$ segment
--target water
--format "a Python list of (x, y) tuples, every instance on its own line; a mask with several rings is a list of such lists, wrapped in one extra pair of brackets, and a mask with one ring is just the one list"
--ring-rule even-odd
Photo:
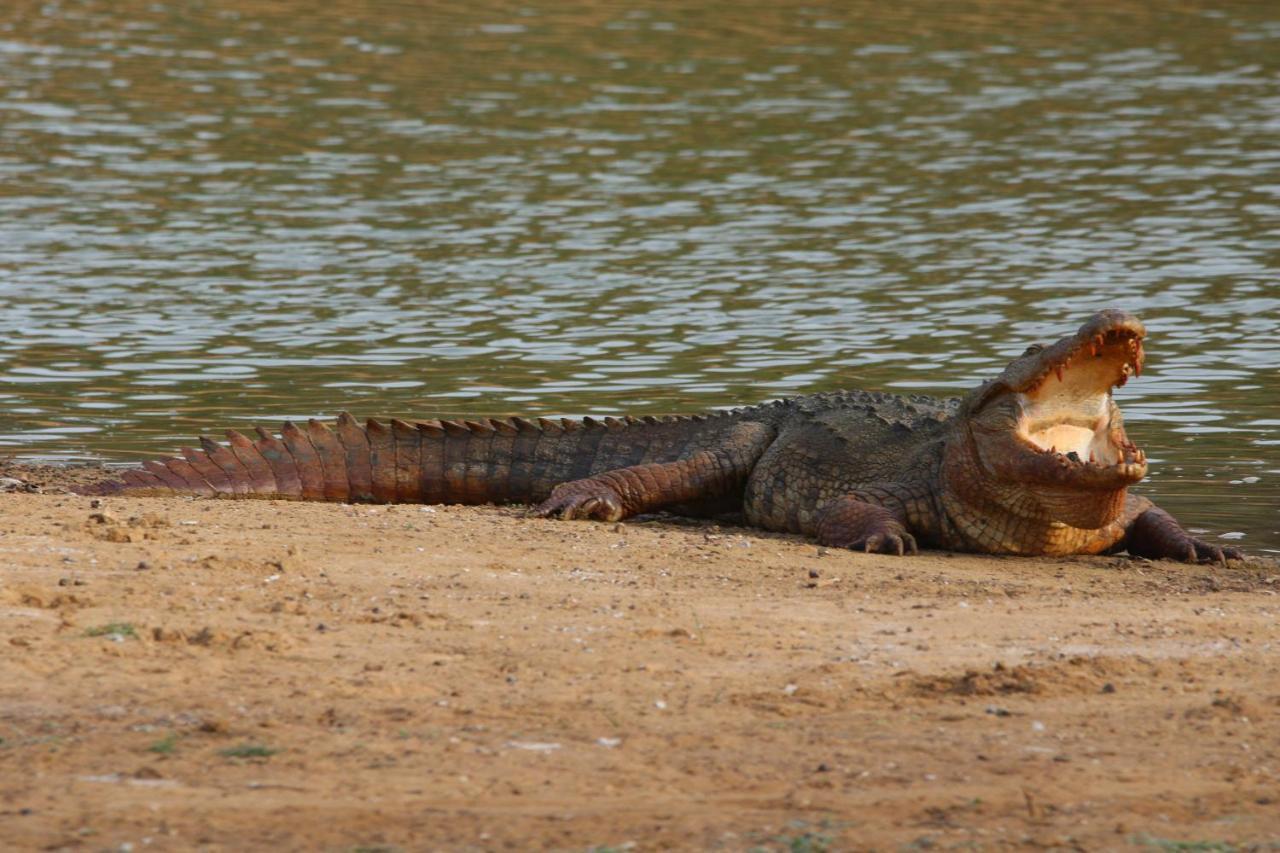
[(17, 1), (0, 14), (0, 446), (24, 459), (126, 461), (170, 450), (196, 432), (340, 412), (405, 416), (688, 411), (847, 386), (953, 394), (992, 374), (1031, 340), (1058, 338), (1099, 306), (1125, 306), (1148, 321), (1150, 370), (1120, 393), (1133, 435), (1154, 459), (1147, 491), (1193, 525), (1257, 550), (1280, 550), (1280, 198), (1280, 14), (1268, 3), (1010, 2), (763, 4), (701, 0), (685, 4), (509, 3), (160, 3), (135, 0)]

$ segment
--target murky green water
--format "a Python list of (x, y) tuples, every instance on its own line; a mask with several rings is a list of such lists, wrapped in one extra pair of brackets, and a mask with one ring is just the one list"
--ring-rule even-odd
[(1030, 340), (1058, 337), (1099, 306), (1124, 306), (1148, 320), (1150, 370), (1120, 393), (1134, 434), (1155, 460), (1148, 491), (1195, 526), (1239, 538), (1246, 549), (1280, 549), (1280, 12), (1272, 3), (1012, 2), (765, 4), (703, 0), (684, 4), (248, 2), (164, 3), (137, 0), (9, 1), (0, 17), (0, 445), (26, 458), (126, 460), (172, 448), (197, 431), (338, 412), (387, 415), (689, 411), (847, 385), (950, 394), (990, 374)]

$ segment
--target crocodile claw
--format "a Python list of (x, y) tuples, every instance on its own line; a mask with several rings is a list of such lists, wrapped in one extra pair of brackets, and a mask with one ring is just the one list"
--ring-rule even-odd
[[(1162, 553), (1158, 554), (1157, 558), (1168, 559), (1186, 563), (1215, 563), (1227, 568), (1228, 560), (1244, 560), (1244, 554), (1240, 549), (1228, 546), (1224, 547), (1205, 542), (1187, 535), (1185, 539), (1171, 545)], [(1154, 555), (1146, 554), (1149, 558)]]
[(1220, 546), (1197, 539), (1185, 530), (1166, 512), (1158, 508), (1151, 508), (1137, 518), (1128, 536), (1127, 549), (1132, 554), (1153, 559), (1166, 559), (1188, 563), (1216, 563), (1225, 567), (1228, 560), (1245, 560), (1245, 555), (1240, 549), (1230, 546)]
[(545, 518), (576, 519), (590, 519), (608, 521), (620, 521), (625, 514), (621, 499), (613, 489), (606, 485), (587, 479), (562, 484), (556, 487), (548, 498), (533, 510), (534, 515)]
[(864, 502), (853, 496), (848, 496), (834, 502), (825, 509), (816, 531), (818, 540), (825, 545), (872, 553), (878, 553), (902, 556), (920, 552), (915, 538), (904, 525), (882, 507)]
[(1191, 543), (1194, 553), (1194, 560), (1186, 561), (1204, 563), (1208, 562), (1217, 563), (1225, 567), (1229, 559), (1239, 561), (1245, 559), (1243, 551), (1237, 548), (1229, 546), (1219, 546), (1192, 538)]
[(872, 533), (859, 542), (852, 543), (848, 547), (853, 550), (861, 550), (867, 553), (875, 553), (894, 554), (901, 556), (908, 554), (918, 554), (919, 550), (915, 539), (910, 533), (904, 532), (898, 533), (885, 531)]

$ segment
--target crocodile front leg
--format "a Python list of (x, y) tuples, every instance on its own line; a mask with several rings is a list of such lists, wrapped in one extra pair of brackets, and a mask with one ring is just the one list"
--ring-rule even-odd
[(1127, 523), (1123, 540), (1115, 550), (1126, 550), (1132, 555), (1156, 559), (1167, 559), (1190, 563), (1217, 562), (1225, 565), (1227, 559), (1244, 560), (1244, 553), (1235, 547), (1222, 547), (1197, 539), (1181, 527), (1171, 515), (1147, 499), (1130, 495), (1125, 514)]
[(870, 495), (851, 494), (842, 497), (827, 505), (820, 514), (815, 534), (820, 543), (828, 546), (899, 555), (919, 553), (915, 537), (907, 530), (905, 510), (896, 501), (887, 506), (878, 502)]
[(724, 443), (718, 447), (696, 451), (685, 458), (673, 462), (644, 464), (612, 470), (556, 486), (549, 497), (533, 510), (537, 516), (614, 521), (671, 505), (717, 498), (741, 491), (753, 467), (775, 436), (774, 430), (766, 424), (747, 422), (735, 428)]

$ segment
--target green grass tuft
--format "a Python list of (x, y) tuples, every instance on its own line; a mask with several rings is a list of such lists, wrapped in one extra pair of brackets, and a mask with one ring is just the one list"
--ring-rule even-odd
[(113, 623), (115, 622), (90, 628), (85, 631), (85, 635), (89, 637), (98, 637), (102, 636), (126, 638), (132, 638), (137, 639), (137, 634), (134, 626), (130, 623)]
[(243, 744), (221, 750), (218, 755), (229, 758), (268, 758), (278, 753), (279, 750), (260, 744)]
[(168, 755), (173, 753), (175, 749), (177, 741), (177, 735), (171, 731), (164, 737), (154, 742), (148, 747), (148, 751), (163, 755)]
[(779, 849), (788, 853), (828, 853), (833, 840), (831, 836), (809, 832), (805, 832), (794, 836), (778, 836), (772, 839), (773, 844), (778, 846), (757, 847), (751, 848), (751, 853), (773, 853)]
[(1226, 842), (1200, 841), (1183, 841), (1157, 838), (1150, 836), (1142, 836), (1131, 840), (1141, 845), (1155, 848), (1172, 853), (1237, 853), (1238, 848), (1233, 844)]

